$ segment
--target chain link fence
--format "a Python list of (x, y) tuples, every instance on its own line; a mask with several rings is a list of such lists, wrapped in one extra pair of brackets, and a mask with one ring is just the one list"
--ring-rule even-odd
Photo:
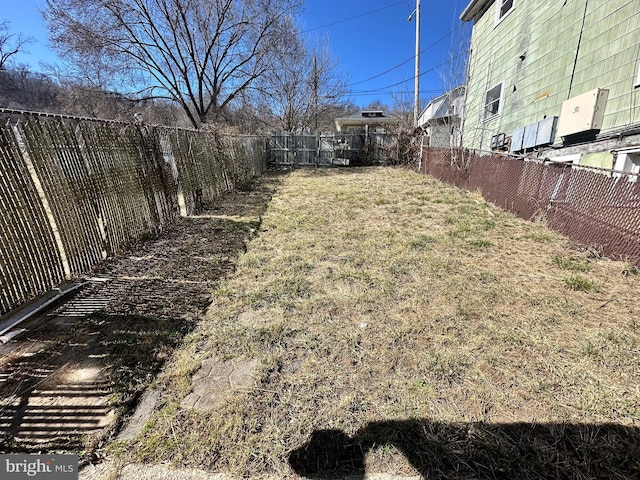
[(569, 237), (573, 241), (593, 247), (598, 254), (617, 259), (628, 260), (640, 266), (640, 185), (637, 174), (563, 164), (552, 164), (536, 159), (525, 159), (507, 156), (477, 156), (461, 150), (424, 148), (422, 153), (421, 172), (472, 191), (480, 191), (485, 199), (525, 219), (543, 221), (551, 228)]
[(192, 215), (202, 206), (262, 173), (267, 167), (266, 138), (222, 136), (215, 133), (67, 117), (0, 110), (0, 315), (69, 280), (85, 274), (102, 261), (136, 242), (156, 235), (182, 215)]

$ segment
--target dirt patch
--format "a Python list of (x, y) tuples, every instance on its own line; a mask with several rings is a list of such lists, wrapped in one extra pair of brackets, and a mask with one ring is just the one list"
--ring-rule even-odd
[(233, 360), (222, 362), (215, 360), (205, 360), (192, 379), (192, 386), (193, 392), (182, 401), (182, 408), (192, 408), (204, 412), (210, 411), (231, 395), (237, 392), (251, 387), (258, 362), (254, 360), (249, 361)]
[(268, 317), (266, 317), (264, 312), (259, 312), (252, 310), (247, 310), (239, 314), (237, 320), (238, 324), (242, 326), (255, 329), (269, 325), (271, 321)]
[(268, 176), (251, 190), (227, 194), (196, 217), (182, 219), (158, 238), (140, 245), (99, 267), (94, 274), (100, 279), (48, 314), (33, 318), (19, 327), (27, 329), (0, 348), (0, 452), (35, 451), (65, 451), (79, 453), (86, 459), (120, 428), (123, 421), (133, 410), (137, 401), (173, 351), (203, 318), (217, 284), (234, 270), (238, 256), (245, 251), (245, 243), (256, 234), (264, 211), (279, 180), (277, 176)]

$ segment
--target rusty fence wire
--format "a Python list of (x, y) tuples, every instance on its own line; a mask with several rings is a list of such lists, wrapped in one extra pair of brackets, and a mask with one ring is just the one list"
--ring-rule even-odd
[(421, 172), (471, 191), (480, 191), (485, 199), (527, 220), (543, 220), (551, 228), (567, 236), (575, 242), (594, 247), (599, 254), (613, 258), (627, 260), (640, 266), (640, 185), (637, 174), (562, 164), (550, 164), (540, 160), (501, 156), (478, 156), (460, 150), (424, 148), (422, 153)]
[(0, 110), (0, 315), (5, 313), (65, 282), (88, 273), (100, 262), (136, 242), (156, 235), (182, 215), (191, 215), (204, 204), (258, 175), (266, 169), (266, 140), (260, 137), (222, 136), (207, 132)]

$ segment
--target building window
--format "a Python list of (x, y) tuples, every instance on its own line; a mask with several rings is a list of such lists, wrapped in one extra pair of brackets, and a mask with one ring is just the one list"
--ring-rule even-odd
[(501, 83), (487, 90), (485, 97), (484, 120), (490, 119), (500, 114), (501, 109), (503, 84)]
[(496, 3), (497, 7), (496, 16), (496, 25), (514, 9), (515, 0), (498, 0)]
[(640, 63), (639, 61), (637, 75), (635, 80), (634, 87), (640, 87)]
[[(623, 151), (618, 152), (617, 159), (614, 166), (614, 170), (631, 175), (626, 175), (629, 182), (638, 182), (638, 173), (640, 173), (640, 150), (638, 149)], [(620, 177), (624, 174), (618, 173), (614, 173), (614, 177)]]

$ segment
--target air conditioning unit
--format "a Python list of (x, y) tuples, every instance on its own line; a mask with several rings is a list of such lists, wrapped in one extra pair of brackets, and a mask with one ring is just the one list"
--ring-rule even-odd
[(536, 142), (536, 146), (540, 146), (552, 144), (555, 137), (555, 133), (557, 121), (558, 117), (554, 116), (553, 117), (549, 117), (538, 122), (538, 126)]
[(522, 145), (524, 149), (530, 149), (535, 147), (537, 138), (538, 128), (538, 123), (536, 123), (525, 126), (524, 131), (523, 145)]
[(521, 128), (520, 129), (514, 130), (512, 134), (512, 138), (510, 152), (520, 152), (523, 148), (523, 144), (525, 128)]
[(595, 89), (567, 100), (563, 102), (560, 117), (558, 128), (558, 135), (564, 137), (581, 133), (600, 130), (603, 122), (606, 104), (608, 97), (609, 89)]

